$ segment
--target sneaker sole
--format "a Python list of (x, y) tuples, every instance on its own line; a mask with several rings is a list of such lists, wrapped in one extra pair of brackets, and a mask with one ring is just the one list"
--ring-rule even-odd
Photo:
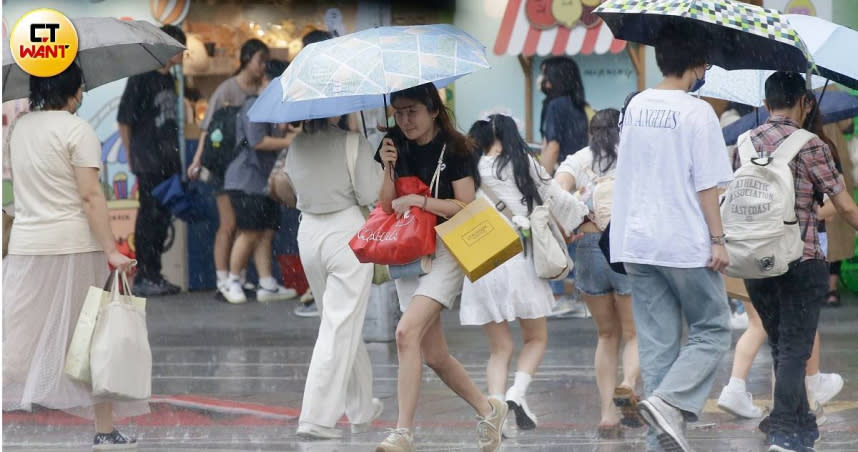
[(102, 451), (123, 450), (137, 450), (137, 446), (136, 442), (131, 444), (109, 444), (93, 445), (93, 451)]
[(643, 422), (640, 418), (637, 407), (637, 401), (633, 399), (635, 398), (633, 390), (626, 388), (616, 388), (614, 393), (613, 400), (614, 405), (621, 411), (622, 417), (620, 423), (624, 426), (632, 428), (639, 428), (644, 426)]
[(506, 401), (510, 411), (514, 412), (516, 424), (520, 430), (532, 430), (536, 428), (536, 424), (527, 414), (522, 406), (512, 401)]
[(759, 419), (762, 415), (762, 410), (760, 410), (760, 413), (756, 415), (750, 416), (746, 413), (741, 413), (735, 410), (728, 406), (723, 404), (719, 401), (717, 405), (720, 409), (734, 416), (746, 419)]
[(692, 452), (692, 450), (683, 446), (676, 433), (665, 428), (666, 422), (662, 415), (655, 410), (650, 408), (649, 404), (645, 402), (641, 402), (638, 406), (641, 419), (648, 425), (657, 431), (657, 440), (665, 452)]

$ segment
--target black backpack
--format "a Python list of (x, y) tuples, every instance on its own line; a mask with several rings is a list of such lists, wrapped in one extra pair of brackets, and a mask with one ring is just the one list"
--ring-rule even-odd
[[(238, 116), (242, 106), (231, 106), (227, 105), (217, 110), (213, 114), (207, 130), (201, 164), (219, 178), (223, 178), (227, 168), (237, 155), (238, 149), (236, 138)], [(213, 137), (222, 139), (213, 142)]]

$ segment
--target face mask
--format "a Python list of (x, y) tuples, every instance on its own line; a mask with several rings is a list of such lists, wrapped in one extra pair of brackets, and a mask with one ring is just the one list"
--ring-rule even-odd
[(702, 88), (704, 86), (705, 82), (705, 74), (703, 79), (697, 77), (695, 72), (695, 80), (691, 87), (689, 91), (691, 92), (695, 92)]

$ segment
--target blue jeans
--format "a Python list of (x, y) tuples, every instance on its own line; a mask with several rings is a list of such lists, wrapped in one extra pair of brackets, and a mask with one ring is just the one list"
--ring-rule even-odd
[[(695, 421), (700, 414), (713, 383), (716, 368), (731, 344), (730, 313), (724, 282), (720, 274), (705, 268), (674, 268), (650, 265), (625, 263), (625, 267), (632, 280), (633, 310), (637, 333), (642, 378), (646, 396), (656, 396), (682, 411), (688, 421)], [(683, 317), (688, 325), (688, 340), (682, 345)]]

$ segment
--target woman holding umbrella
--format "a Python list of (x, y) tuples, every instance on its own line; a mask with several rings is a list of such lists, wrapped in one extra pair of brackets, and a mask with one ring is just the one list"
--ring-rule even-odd
[[(384, 139), (375, 159), (384, 164), (384, 174), (379, 199), (384, 211), (401, 215), (416, 206), (436, 215), (439, 223), (459, 212), (463, 205), (474, 201), (478, 175), (476, 164), (475, 144), (469, 138), (457, 131), (434, 85), (429, 83), (392, 93), (391, 98), (396, 125)], [(477, 411), (479, 422), (477, 427), (479, 451), (498, 451), (501, 441), (501, 429), (509, 409), (504, 401), (486, 397), (475, 384), (462, 365), (450, 353), (442, 330), (440, 315), (442, 310), (451, 308), (462, 289), (463, 271), (439, 238), (430, 271), (422, 276), (396, 279), (396, 286), (403, 315), (395, 332), (399, 360), (398, 379), (398, 394), (399, 412), (397, 428), (376, 448), (376, 452), (407, 452), (413, 450), (413, 427), (422, 376), (423, 361), (433, 369), (442, 381)], [(410, 195), (397, 197), (394, 182), (397, 176), (418, 176), (428, 187), (437, 173), (438, 177), (437, 197)]]
[(113, 416), (128, 417), (149, 412), (147, 401), (113, 402), (93, 399), (90, 387), (71, 381), (64, 371), (67, 348), (90, 286), (101, 287), (108, 276), (107, 264), (124, 271), (131, 269), (132, 261), (117, 250), (110, 227), (106, 203), (99, 179), (101, 163), (101, 146), (94, 130), (87, 122), (75, 115), (82, 102), (82, 72), (76, 63), (54, 77), (30, 79), (30, 113), (18, 119), (10, 133), (9, 148), (15, 181), (16, 220), (12, 228), (10, 253), (3, 265), (3, 408), (31, 410), (33, 405), (62, 410), (95, 420), (94, 450), (135, 449), (137, 440), (114, 430)]

